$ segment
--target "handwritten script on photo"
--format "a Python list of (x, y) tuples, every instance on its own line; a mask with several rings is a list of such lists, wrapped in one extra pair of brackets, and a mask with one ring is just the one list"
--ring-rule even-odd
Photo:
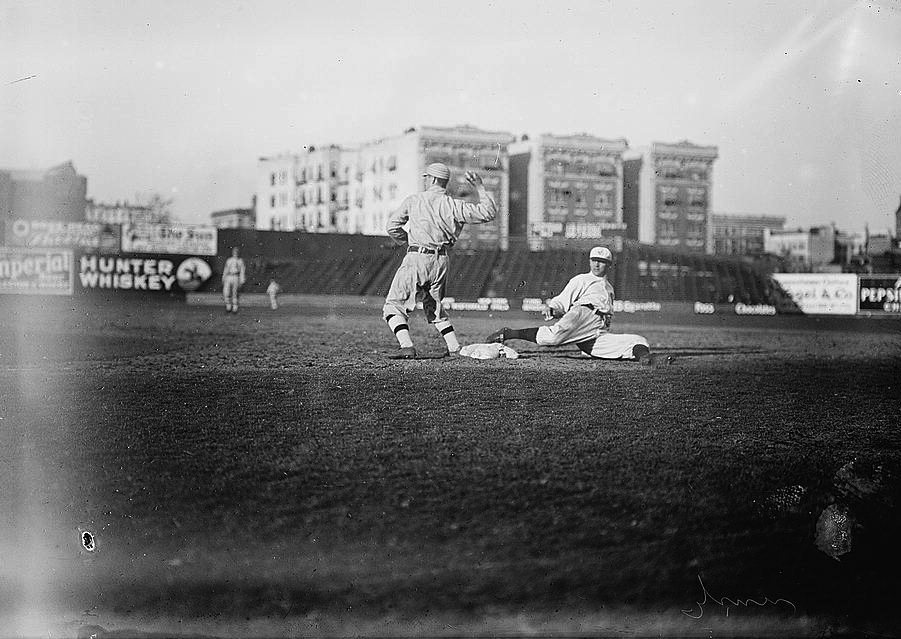
[(698, 579), (701, 587), (703, 596), (702, 600), (696, 602), (697, 610), (696, 615), (694, 607), (687, 610), (682, 610), (682, 613), (691, 618), (700, 619), (704, 614), (704, 605), (715, 604), (725, 608), (726, 617), (729, 615), (729, 608), (742, 606), (746, 607), (753, 606), (763, 607), (769, 605), (777, 606), (781, 604), (791, 607), (793, 614), (797, 611), (795, 604), (788, 600), (783, 598), (772, 600), (765, 596), (763, 600), (731, 598), (725, 596), (718, 598), (709, 593), (699, 574)]

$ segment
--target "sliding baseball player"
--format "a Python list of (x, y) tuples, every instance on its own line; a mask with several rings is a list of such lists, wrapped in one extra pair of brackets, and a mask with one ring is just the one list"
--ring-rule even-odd
[(612, 252), (604, 247), (594, 247), (589, 254), (589, 272), (577, 275), (570, 280), (560, 294), (547, 300), (542, 309), (546, 322), (558, 318), (554, 325), (515, 329), (505, 327), (489, 336), (485, 341), (502, 343), (512, 339), (520, 339), (537, 343), (542, 346), (560, 346), (574, 343), (582, 351), (593, 358), (636, 360), (644, 364), (654, 363), (647, 340), (641, 336), (633, 334), (614, 334), (609, 332), (613, 312), (614, 288), (607, 278), (607, 272), (613, 262)]

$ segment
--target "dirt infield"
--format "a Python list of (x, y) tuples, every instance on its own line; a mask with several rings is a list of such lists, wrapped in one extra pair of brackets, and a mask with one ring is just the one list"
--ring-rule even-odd
[[(137, 631), (227, 636), (549, 634), (623, 635), (804, 635), (897, 629), (898, 504), (901, 347), (897, 322), (822, 322), (804, 318), (692, 318), (680, 324), (617, 317), (613, 330), (645, 334), (655, 350), (676, 356), (670, 367), (587, 360), (573, 347), (548, 351), (519, 341), (520, 360), (446, 359), (440, 337), (417, 316), (410, 327), (425, 360), (388, 361), (395, 345), (373, 300), (313, 298), (274, 312), (257, 305), (229, 317), (216, 305), (107, 305), (6, 299), (0, 309), (0, 455), (6, 553), (0, 572), (0, 620), (12, 635), (71, 636), (90, 624), (123, 635)], [(455, 314), (453, 320), (463, 343), (475, 342), (502, 325), (535, 323), (527, 315)], [(823, 550), (815, 543), (827, 508), (844, 508), (850, 534)]]

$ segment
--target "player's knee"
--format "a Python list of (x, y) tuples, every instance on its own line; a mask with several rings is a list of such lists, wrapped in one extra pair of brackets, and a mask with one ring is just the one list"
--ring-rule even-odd
[(383, 310), (382, 316), (384, 321), (388, 322), (391, 318), (395, 317), (402, 320), (406, 322), (407, 320), (407, 314), (401, 309), (393, 307), (388, 307), (386, 306)]
[[(563, 344), (564, 342), (563, 336), (549, 330), (543, 330), (539, 329), (536, 334), (536, 338), (535, 340), (538, 345), (545, 346), (558, 346)], [(541, 327), (542, 329), (547, 327)]]

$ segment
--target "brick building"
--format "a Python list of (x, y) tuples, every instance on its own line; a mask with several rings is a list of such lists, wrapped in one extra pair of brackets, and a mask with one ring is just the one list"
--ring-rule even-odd
[(605, 238), (624, 234), (623, 213), (623, 153), (629, 148), (626, 139), (604, 139), (585, 134), (563, 136), (545, 134), (533, 139), (525, 138), (509, 146), (510, 164), (510, 213), (509, 230), (511, 238), (528, 241), (529, 246), (538, 249), (567, 245), (596, 244)]
[(783, 230), (786, 219), (782, 217), (755, 215), (738, 215), (712, 214), (714, 254), (719, 255), (754, 256), (764, 253), (764, 230), (777, 231)]
[(624, 158), (623, 179), (623, 220), (627, 226), (627, 237), (644, 243), (709, 253), (713, 253), (712, 196), (712, 174), (713, 162), (719, 156), (716, 146), (699, 146), (687, 141), (674, 144), (655, 142), (645, 148), (627, 152)]

